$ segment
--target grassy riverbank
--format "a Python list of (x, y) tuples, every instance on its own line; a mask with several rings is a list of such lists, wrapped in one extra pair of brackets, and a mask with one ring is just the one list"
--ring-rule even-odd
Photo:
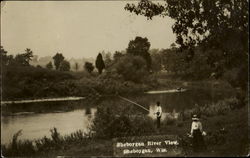
[[(248, 133), (247, 114), (247, 105), (244, 108), (233, 111), (225, 115), (216, 116), (203, 120), (204, 129), (209, 133), (216, 135), (221, 128), (224, 127), (227, 133), (223, 136), (225, 138), (225, 142), (220, 142), (216, 142), (215, 137), (210, 136), (210, 138), (205, 138), (207, 145), (207, 151), (197, 154), (192, 152), (188, 148), (186, 156), (246, 156), (248, 152), (249, 143), (249, 138), (247, 138)], [(80, 145), (77, 145), (66, 150), (62, 150), (57, 152), (51, 152), (51, 154), (55, 156), (58, 155), (63, 155), (72, 156), (76, 155), (81, 156), (112, 156), (112, 141), (108, 140), (91, 140), (88, 145), (84, 146)], [(184, 136), (190, 131), (191, 121), (189, 120), (184, 121), (182, 126), (176, 124), (168, 125), (162, 128), (159, 134), (176, 134), (180, 136)], [(219, 135), (218, 137), (217, 135), (218, 141), (221, 139)]]
[[(172, 120), (168, 118), (162, 122), (162, 127), (159, 132), (156, 130), (154, 122), (148, 118), (137, 115), (132, 117), (126, 117), (126, 114), (119, 117), (116, 115), (112, 115), (111, 109), (101, 108), (95, 119), (95, 127), (99, 127), (98, 129), (92, 128), (92, 132), (84, 135), (81, 130), (66, 136), (61, 136), (59, 131), (55, 129), (51, 130), (51, 138), (44, 138), (34, 141), (18, 141), (18, 134), (13, 137), (12, 143), (8, 146), (2, 146), (3, 156), (49, 156), (51, 157), (63, 155), (70, 156), (112, 156), (113, 152), (111, 138), (120, 136), (141, 135), (166, 135), (176, 134), (182, 138), (185, 143), (190, 144), (189, 139), (186, 134), (190, 131), (191, 119), (189, 114), (186, 115), (185, 119)], [(208, 105), (207, 110), (203, 110), (202, 117), (203, 127), (207, 134), (205, 138), (207, 146), (207, 150), (203, 153), (197, 154), (192, 153), (189, 146), (183, 146), (184, 150), (183, 155), (190, 156), (243, 156), (247, 155), (249, 145), (248, 130), (248, 111), (247, 106), (242, 107), (235, 104), (235, 100), (229, 99), (230, 100), (221, 101), (215, 104)], [(207, 112), (213, 110), (214, 115), (205, 115)], [(129, 111), (129, 109), (120, 109), (120, 113), (124, 113), (124, 111)], [(104, 122), (108, 120), (111, 120), (109, 124)], [(119, 133), (109, 135), (115, 131)], [(195, 108), (190, 110), (193, 111), (198, 110)], [(103, 129), (105, 125), (106, 130), (100, 130)], [(107, 110), (105, 113), (100, 111)], [(223, 113), (220, 109), (224, 109)], [(111, 115), (106, 113), (111, 112)]]

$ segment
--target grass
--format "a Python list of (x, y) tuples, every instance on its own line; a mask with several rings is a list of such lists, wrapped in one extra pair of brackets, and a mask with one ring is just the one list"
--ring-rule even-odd
[[(148, 120), (143, 121), (138, 117), (129, 117), (133, 121), (129, 123), (132, 128), (139, 127), (135, 129), (137, 132), (128, 134), (137, 135), (172, 135), (170, 134), (178, 135), (182, 141), (184, 151), (183, 155), (186, 156), (246, 156), (249, 148), (248, 127), (248, 111), (247, 106), (233, 109), (222, 114), (218, 113), (206, 117), (202, 117), (203, 128), (207, 133), (205, 140), (207, 146), (207, 150), (201, 153), (192, 153), (190, 146), (190, 141), (186, 134), (190, 132), (191, 122), (192, 122), (190, 118), (183, 120), (175, 120), (171, 119), (171, 123), (163, 121), (161, 128), (158, 132), (151, 130), (147, 131), (148, 128), (156, 128), (147, 125), (153, 123)], [(51, 138), (44, 137), (36, 141), (18, 141), (18, 137), (22, 132), (18, 132), (14, 137), (10, 145), (6, 146), (2, 146), (3, 156), (48, 156), (52, 157), (61, 155), (68, 156), (112, 156), (113, 152), (111, 137), (107, 138), (99, 138), (94, 135), (90, 134), (85, 135), (82, 131), (77, 131), (69, 135), (63, 136), (55, 129), (51, 129)], [(119, 126), (116, 127), (112, 125), (108, 131), (108, 132), (112, 132), (112, 128), (118, 131), (124, 124), (124, 119), (120, 120), (118, 116), (116, 119), (112, 116), (113, 122), (120, 121)], [(121, 113), (124, 110), (119, 109)], [(220, 105), (221, 103), (216, 104)], [(129, 110), (125, 108), (125, 110)]]
[(61, 136), (59, 132), (58, 132), (56, 128), (54, 128), (50, 130), (51, 134), (50, 138), (46, 137), (46, 136), (40, 139), (32, 141), (30, 140), (18, 140), (18, 137), (22, 134), (21, 130), (14, 134), (13, 138), (11, 143), (7, 145), (2, 145), (2, 151), (4, 156), (10, 156), (14, 157), (19, 156), (39, 156), (37, 155), (49, 156), (48, 152), (52, 153), (56, 151), (66, 150), (72, 146), (78, 144), (82, 145), (86, 145), (91, 139), (91, 138), (90, 134), (84, 133), (80, 130), (77, 131), (69, 135)]

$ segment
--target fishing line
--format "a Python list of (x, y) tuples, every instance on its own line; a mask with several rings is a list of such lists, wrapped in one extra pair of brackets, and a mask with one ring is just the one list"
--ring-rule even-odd
[(151, 112), (143, 106), (139, 104), (128, 99), (121, 96), (117, 96), (120, 98), (124, 100), (134, 104), (149, 112)]

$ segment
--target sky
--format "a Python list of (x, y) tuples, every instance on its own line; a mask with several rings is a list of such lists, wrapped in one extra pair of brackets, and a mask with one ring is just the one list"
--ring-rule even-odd
[(67, 58), (84, 58), (96, 57), (98, 53), (102, 51), (109, 52), (121, 51), (126, 49), (130, 40), (133, 40), (136, 36), (147, 37), (151, 44), (151, 48), (169, 48), (170, 45), (175, 42), (176, 37), (173, 33), (171, 28), (174, 22), (175, 21), (168, 17), (154, 17), (153, 20), (147, 20), (147, 18), (143, 16), (138, 16), (125, 10), (124, 7), (127, 2), (121, 1), (8, 1), (1, 8), (1, 44), (8, 53), (14, 55), (18, 53), (24, 53), (25, 48), (30, 48), (34, 54), (40, 57), (47, 56), (53, 56), (58, 52), (63, 54)]

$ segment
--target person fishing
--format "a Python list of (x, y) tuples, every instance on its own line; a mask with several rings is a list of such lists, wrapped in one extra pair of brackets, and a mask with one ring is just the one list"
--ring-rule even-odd
[(157, 101), (157, 105), (155, 115), (156, 113), (157, 121), (157, 127), (159, 130), (160, 126), (160, 122), (162, 113), (162, 109), (160, 105), (160, 103), (161, 102)]
[(193, 149), (194, 152), (198, 152), (202, 151), (205, 147), (204, 138), (203, 140), (203, 135), (205, 135), (205, 132), (203, 132), (202, 123), (201, 123), (199, 118), (195, 113), (192, 117), (191, 134), (190, 136), (192, 137), (192, 141)]

